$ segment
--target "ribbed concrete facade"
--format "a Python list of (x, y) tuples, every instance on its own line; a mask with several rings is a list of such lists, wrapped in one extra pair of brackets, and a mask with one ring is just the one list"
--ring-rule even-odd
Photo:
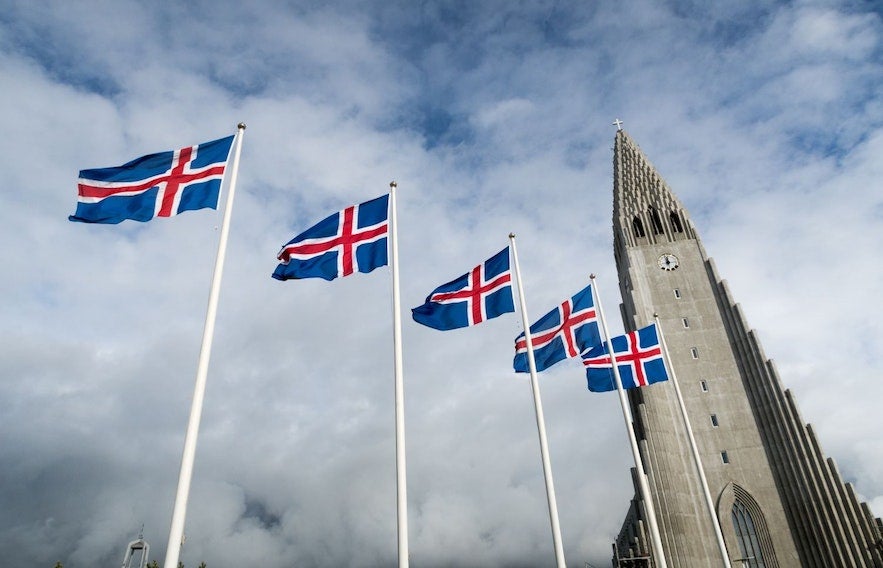
[[(625, 131), (616, 134), (614, 153), (614, 249), (623, 300), (622, 315), (627, 331), (648, 325), (658, 315), (697, 444), (731, 564), (735, 567), (882, 567), (880, 523), (865, 504), (859, 503), (851, 486), (842, 482), (833, 462), (825, 458), (810, 426), (804, 423), (789, 391), (783, 389), (774, 365), (767, 357), (705, 250), (684, 206)], [(723, 564), (671, 383), (662, 383), (629, 392), (635, 424), (669, 568), (706, 568)], [(615, 547), (614, 566), (620, 557), (651, 557), (642, 499), (637, 489)], [(620, 563), (623, 567), (647, 565), (646, 559)]]

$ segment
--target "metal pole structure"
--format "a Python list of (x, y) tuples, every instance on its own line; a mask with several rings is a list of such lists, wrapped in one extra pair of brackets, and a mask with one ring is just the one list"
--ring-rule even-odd
[(558, 567), (562, 568), (566, 567), (560, 530), (556, 500), (547, 443), (542, 406), (537, 377), (535, 360), (530, 332), (530, 321), (527, 313), (525, 297), (521, 278), (514, 233), (510, 233), (509, 237), (511, 245), (521, 313), (524, 324), (528, 364), (535, 408), (536, 420), (538, 429), (542, 462), (543, 467), (556, 562)]
[(191, 481), (198, 433), (204, 397), (208, 367), (211, 353), (214, 329), (232, 211), (243, 135), (246, 127), (245, 123), (238, 123), (233, 162), (219, 241), (218, 249), (210, 291), (203, 336), (189, 420), (184, 442), (183, 454), (164, 565), (164, 568), (177, 568), (180, 551), (183, 539), (184, 525)]
[(648, 519), (647, 520), (650, 529), (651, 543), (656, 564), (660, 568), (667, 568), (667, 563), (664, 555), (653, 502), (643, 464), (634, 431), (633, 420), (622, 384), (610, 336), (595, 279), (595, 275), (591, 273), (592, 287), (604, 332), (608, 345), (608, 350), (611, 360), (611, 364), (620, 401), (633, 456), (636, 467), (636, 472)]
[(406, 467), (404, 417), (403, 366), (401, 340), (401, 318), (399, 276), (399, 263), (397, 237), (396, 182), (390, 182), (390, 214), (391, 220), (390, 243), (392, 266), (393, 326), (394, 352), (396, 456), (397, 490), (398, 568), (407, 568), (409, 564), (408, 535)]
[(669, 363), (670, 358), (663, 332), (659, 320), (658, 314), (653, 313), (657, 330), (663, 349), (667, 369), (674, 387), (682, 418), (694, 460), (695, 465), (701, 484), (707, 509), (713, 525), (718, 547), (723, 559), (723, 567), (731, 568), (731, 565), (719, 522), (710, 492), (693, 432), (673, 366)]

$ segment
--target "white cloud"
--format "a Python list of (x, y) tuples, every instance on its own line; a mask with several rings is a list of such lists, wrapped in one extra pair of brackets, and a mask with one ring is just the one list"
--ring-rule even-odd
[[(429, 291), (503, 248), (515, 230), (531, 316), (537, 317), (597, 275), (608, 318), (615, 329), (618, 298), (610, 228), (612, 119), (619, 117), (687, 206), (709, 250), (831, 457), (880, 515), (883, 473), (879, 443), (863, 435), (882, 395), (877, 376), (883, 330), (866, 303), (880, 294), (876, 246), (883, 236), (881, 200), (880, 16), (838, 3), (783, 5), (760, 2), (710, 7), (623, 2), (614, 7), (471, 5), (452, 11), (446, 4), (308, 5), (210, 3), (152, 7), (130, 2), (95, 2), (85, 6), (12, 4), (0, 24), (0, 68), (7, 134), (0, 143), (0, 201), (4, 363), (0, 383), (0, 548), (10, 565), (92, 566), (115, 561), (143, 525), (155, 559), (164, 553), (220, 218), (207, 210), (149, 223), (96, 227), (71, 223), (77, 169), (120, 164), (136, 156), (224, 136), (241, 120), (248, 123), (182, 559), (189, 566), (372, 566), (392, 564), (396, 554), (389, 270), (332, 282), (271, 280), (275, 253), (293, 234), (341, 207), (374, 197), (398, 180), (404, 308), (419, 304)], [(415, 326), (405, 315), (404, 341), (411, 553), (416, 565), (552, 565), (551, 544), (532, 403), (526, 379), (511, 373), (511, 342), (522, 328), (516, 315), (448, 334)], [(579, 364), (547, 371), (541, 384), (566, 553), (570, 564), (605, 564), (631, 495), (628, 450), (616, 398), (588, 394)]]

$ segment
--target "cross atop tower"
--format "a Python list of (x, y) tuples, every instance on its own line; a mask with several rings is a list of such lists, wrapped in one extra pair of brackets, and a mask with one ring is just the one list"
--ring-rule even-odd
[(623, 121), (619, 120), (621, 119), (616, 118), (613, 122), (612, 124), (616, 126), (617, 126), (617, 131), (622, 130), (622, 127)]

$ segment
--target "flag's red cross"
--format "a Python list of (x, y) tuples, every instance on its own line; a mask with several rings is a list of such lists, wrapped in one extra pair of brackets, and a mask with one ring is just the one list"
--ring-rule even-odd
[(375, 241), (387, 235), (388, 231), (388, 219), (366, 227), (357, 227), (359, 205), (353, 205), (338, 213), (340, 219), (337, 234), (327, 237), (318, 237), (306, 239), (286, 246), (278, 255), (279, 260), (286, 263), (293, 257), (312, 257), (329, 252), (338, 252), (338, 273), (342, 276), (352, 275), (357, 264), (356, 251), (359, 245)]
[[(550, 343), (558, 336), (562, 337), (568, 357), (575, 357), (580, 354), (577, 345), (576, 334), (580, 327), (588, 322), (596, 320), (596, 310), (592, 307), (573, 312), (573, 299), (562, 302), (558, 309), (560, 325), (531, 335), (531, 342), (534, 349), (538, 349), (544, 347)], [(522, 335), (516, 342), (516, 352), (521, 353), (527, 350), (526, 340)]]
[[(627, 345), (625, 351), (615, 353), (616, 362), (618, 367), (628, 365), (632, 371), (635, 386), (644, 386), (648, 384), (644, 370), (644, 364), (661, 357), (661, 347), (657, 344), (643, 349), (639, 344), (637, 330), (625, 334)], [(611, 367), (611, 358), (609, 354), (601, 356), (583, 359), (584, 366), (600, 368)]]
[(174, 151), (170, 169), (164, 173), (145, 180), (134, 182), (102, 182), (78, 183), (78, 190), (81, 201), (96, 202), (108, 197), (137, 195), (155, 187), (159, 189), (154, 216), (169, 217), (177, 214), (182, 189), (191, 183), (208, 181), (222, 178), (227, 163), (215, 163), (195, 170), (191, 166), (196, 154), (197, 145)]
[(438, 292), (431, 295), (429, 301), (437, 303), (453, 303), (466, 302), (469, 325), (474, 325), (480, 323), (486, 319), (485, 306), (485, 298), (494, 293), (510, 285), (512, 273), (508, 270), (487, 280), (484, 274), (485, 263), (472, 269), (467, 275), (467, 282), (466, 286), (456, 291)]

